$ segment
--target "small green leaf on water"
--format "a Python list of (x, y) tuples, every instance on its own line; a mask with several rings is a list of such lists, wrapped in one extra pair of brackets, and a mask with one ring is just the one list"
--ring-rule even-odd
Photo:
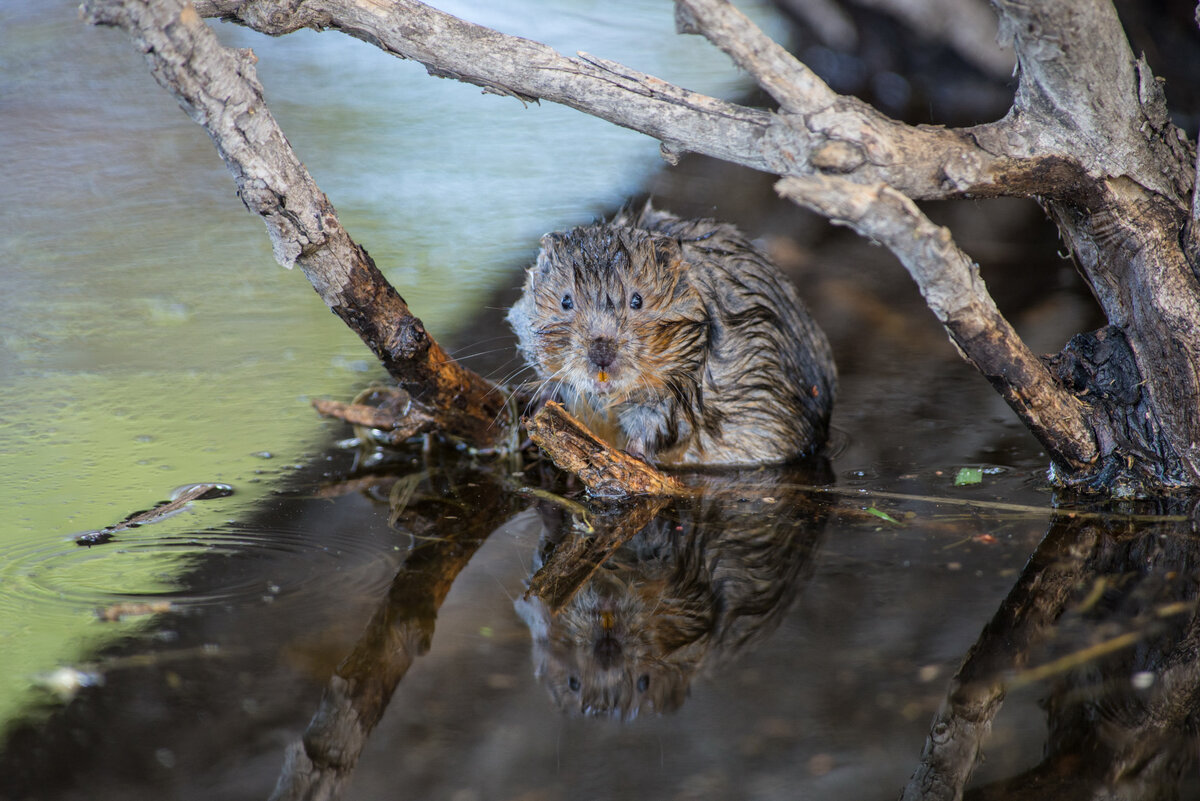
[(982, 470), (979, 468), (961, 468), (957, 474), (954, 483), (955, 486), (962, 486), (978, 484), (982, 483)]
[(901, 525), (901, 523), (889, 514), (873, 506), (866, 508), (867, 512), (887, 522), (892, 523), (897, 525)]

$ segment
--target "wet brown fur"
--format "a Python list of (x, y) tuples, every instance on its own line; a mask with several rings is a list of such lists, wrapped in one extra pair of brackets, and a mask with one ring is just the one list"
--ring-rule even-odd
[[(557, 393), (594, 428), (597, 416), (611, 425), (615, 445), (660, 463), (743, 464), (783, 462), (814, 452), (824, 444), (836, 386), (836, 372), (827, 340), (810, 317), (793, 284), (732, 226), (709, 220), (683, 220), (647, 206), (640, 213), (624, 212), (612, 220), (545, 236), (536, 263), (528, 270), (524, 293), (508, 314), (523, 354), (537, 372), (546, 398)], [(636, 292), (642, 307), (630, 307)]]

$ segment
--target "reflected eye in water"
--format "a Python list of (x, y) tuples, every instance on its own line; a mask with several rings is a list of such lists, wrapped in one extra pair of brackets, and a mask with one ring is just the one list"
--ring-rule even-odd
[(650, 676), (644, 673), (637, 681), (637, 689), (639, 693), (643, 693), (648, 690), (650, 682)]
[(573, 692), (578, 692), (581, 687), (581, 683), (578, 677), (573, 675), (568, 678), (568, 688)]

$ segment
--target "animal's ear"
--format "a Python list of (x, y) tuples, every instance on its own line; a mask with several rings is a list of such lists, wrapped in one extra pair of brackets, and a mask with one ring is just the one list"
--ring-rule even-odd
[(563, 232), (554, 232), (543, 235), (539, 242), (539, 251), (534, 265), (530, 268), (530, 272), (535, 272), (540, 275), (545, 275), (550, 271), (552, 262), (558, 257), (563, 248), (565, 238)]
[(655, 262), (664, 267), (673, 267), (682, 257), (681, 246), (679, 241), (675, 238), (663, 236), (653, 237), (652, 245)]

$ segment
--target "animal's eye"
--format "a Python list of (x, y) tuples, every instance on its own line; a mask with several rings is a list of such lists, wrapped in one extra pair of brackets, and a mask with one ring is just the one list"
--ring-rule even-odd
[(643, 693), (649, 688), (650, 682), (650, 676), (644, 673), (637, 681), (637, 691)]
[(642, 308), (643, 300), (640, 294), (636, 292), (634, 292), (631, 297), (629, 303), (630, 308), (636, 310)]
[(573, 675), (568, 677), (568, 686), (570, 690), (574, 692), (578, 692), (581, 688), (581, 684), (580, 679)]
[(563, 310), (571, 310), (574, 306), (574, 302), (572, 297), (569, 293), (564, 295), (561, 302), (561, 306)]

